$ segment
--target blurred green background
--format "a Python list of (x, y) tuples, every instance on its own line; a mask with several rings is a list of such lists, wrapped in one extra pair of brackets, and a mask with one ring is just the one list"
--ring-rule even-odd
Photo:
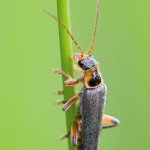
[[(66, 132), (65, 114), (61, 110), (59, 106), (52, 105), (55, 100), (64, 98), (52, 94), (56, 89), (62, 90), (62, 82), (61, 77), (52, 73), (50, 67), (60, 68), (59, 40), (57, 24), (54, 20), (43, 14), (41, 10), (45, 8), (56, 14), (56, 0), (27, 0), (25, 1), (13, 0), (0, 1), (0, 93), (0, 150), (67, 150), (67, 141), (59, 141), (57, 137)], [(119, 118), (121, 122), (120, 126), (102, 132), (101, 150), (146, 150), (150, 149), (150, 105), (150, 41), (150, 11), (149, 7), (150, 3), (148, 0), (139, 1), (141, 0), (101, 0), (100, 16), (97, 34), (93, 54), (100, 63), (100, 69), (108, 89), (108, 94), (105, 112)], [(78, 0), (71, 0), (70, 5), (72, 32), (84, 50), (88, 49), (93, 29), (93, 23), (95, 15), (95, 0), (84, 1)], [(78, 51), (74, 47), (74, 52)]]

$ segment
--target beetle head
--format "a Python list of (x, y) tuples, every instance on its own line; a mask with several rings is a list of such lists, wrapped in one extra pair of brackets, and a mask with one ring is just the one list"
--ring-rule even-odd
[(81, 53), (75, 53), (74, 55), (73, 53), (72, 59), (74, 59), (82, 70), (88, 70), (95, 66), (96, 66), (97, 63), (94, 57), (95, 56), (85, 54), (84, 53), (82, 58), (80, 54)]

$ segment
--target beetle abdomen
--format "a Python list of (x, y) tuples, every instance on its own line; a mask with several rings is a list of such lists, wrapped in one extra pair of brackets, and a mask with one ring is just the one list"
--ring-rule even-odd
[(81, 98), (79, 103), (78, 106), (78, 111), (81, 116), (82, 123), (81, 132), (80, 150), (97, 150), (98, 146), (98, 138), (100, 130), (100, 126), (102, 121), (103, 110), (105, 98), (106, 92), (106, 87), (104, 83), (102, 83), (96, 88), (91, 89), (83, 88), (82, 91)]

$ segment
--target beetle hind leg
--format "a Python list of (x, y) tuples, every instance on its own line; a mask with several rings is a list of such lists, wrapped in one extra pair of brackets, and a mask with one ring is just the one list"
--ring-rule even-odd
[(75, 147), (77, 149), (79, 145), (80, 141), (78, 140), (80, 140), (81, 126), (81, 116), (79, 115), (78, 114), (75, 118), (73, 123), (71, 127), (71, 130), (70, 134), (72, 143)]
[(112, 116), (108, 115), (105, 115), (104, 113), (102, 123), (102, 127), (103, 129), (108, 128), (114, 127), (118, 125), (119, 123), (120, 125), (120, 121), (116, 118)]
[(70, 136), (72, 144), (74, 145), (75, 149), (75, 150), (79, 150), (80, 142), (81, 127), (81, 116), (79, 115), (77, 115), (74, 120), (71, 126), (71, 130), (67, 133), (59, 137), (60, 140), (64, 140), (64, 139), (69, 137)]

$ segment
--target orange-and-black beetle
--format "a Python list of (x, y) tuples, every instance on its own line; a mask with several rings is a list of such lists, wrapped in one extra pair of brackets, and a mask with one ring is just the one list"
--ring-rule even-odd
[[(77, 47), (79, 51), (79, 53), (75, 53), (71, 58), (77, 62), (78, 66), (74, 66), (75, 70), (83, 72), (82, 73), (82, 75), (78, 78), (72, 78), (69, 74), (59, 70), (55, 69), (53, 69), (54, 72), (65, 76), (68, 79), (64, 82), (66, 86), (73, 86), (81, 82), (83, 83), (83, 87), (81, 91), (66, 101), (58, 101), (57, 104), (64, 104), (63, 109), (65, 111), (75, 102), (80, 99), (79, 103), (78, 104), (78, 113), (74, 120), (69, 133), (61, 137), (62, 139), (68, 136), (72, 137), (71, 138), (72, 144), (75, 145), (75, 149), (78, 150), (97, 150), (98, 148), (98, 139), (101, 127), (102, 128), (108, 128), (113, 127), (119, 124), (119, 120), (111, 116), (107, 115), (103, 115), (104, 106), (106, 94), (106, 86), (103, 82), (101, 75), (99, 71), (99, 65), (97, 61), (95, 60), (94, 56), (90, 55), (91, 52), (93, 48), (94, 44), (99, 13), (98, 14), (99, 6), (99, 0), (97, 0), (97, 2), (96, 17), (94, 25), (94, 30), (90, 47), (86, 54), (84, 53), (83, 52), (80, 46), (73, 36), (70, 32), (60, 20), (52, 14), (50, 12), (46, 11), (44, 12), (46, 13), (53, 18), (59, 23), (69, 36)], [(58, 95), (64, 92), (58, 91)]]

